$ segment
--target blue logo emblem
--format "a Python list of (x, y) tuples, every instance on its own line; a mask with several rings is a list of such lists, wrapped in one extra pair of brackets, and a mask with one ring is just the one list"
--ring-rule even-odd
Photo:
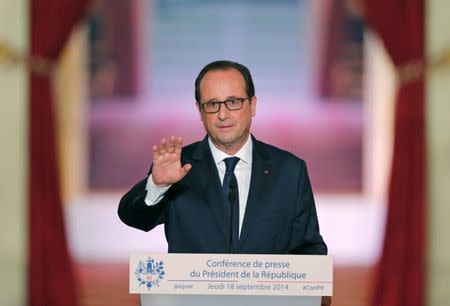
[(141, 260), (136, 268), (135, 273), (139, 286), (145, 285), (149, 289), (155, 286), (159, 286), (160, 281), (164, 278), (165, 274), (163, 261), (155, 262), (153, 258), (148, 257), (145, 261)]

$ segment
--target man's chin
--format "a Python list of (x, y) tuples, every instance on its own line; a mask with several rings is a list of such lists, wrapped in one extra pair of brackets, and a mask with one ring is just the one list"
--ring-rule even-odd
[(220, 144), (222, 144), (224, 146), (229, 147), (234, 145), (236, 141), (235, 139), (222, 138), (220, 139), (219, 140)]
[(232, 137), (231, 135), (220, 135), (219, 137), (215, 137), (215, 141), (219, 144), (226, 147), (229, 147), (235, 144), (237, 140), (236, 137)]

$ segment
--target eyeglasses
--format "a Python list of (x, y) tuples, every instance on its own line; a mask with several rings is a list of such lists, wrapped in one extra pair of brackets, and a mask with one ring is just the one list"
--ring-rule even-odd
[(199, 103), (200, 106), (204, 112), (210, 114), (219, 112), (221, 105), (221, 104), (225, 104), (226, 108), (230, 111), (234, 111), (242, 109), (244, 101), (249, 99), (248, 97), (246, 98), (230, 98), (226, 100), (222, 101), (210, 101), (203, 103)]

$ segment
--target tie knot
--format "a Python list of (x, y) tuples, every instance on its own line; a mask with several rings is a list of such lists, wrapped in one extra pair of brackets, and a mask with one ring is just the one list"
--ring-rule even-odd
[(240, 159), (237, 157), (231, 157), (229, 158), (225, 158), (224, 160), (226, 167), (226, 172), (233, 172), (237, 164)]

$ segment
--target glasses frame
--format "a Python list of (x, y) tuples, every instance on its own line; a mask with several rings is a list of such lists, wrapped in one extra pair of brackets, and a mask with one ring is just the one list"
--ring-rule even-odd
[[(237, 111), (242, 109), (245, 101), (247, 100), (251, 101), (250, 100), (249, 96), (244, 98), (230, 98), (223, 101), (208, 101), (203, 103), (199, 103), (200, 107), (202, 110), (204, 112), (208, 114), (213, 114), (219, 112), (221, 108), (222, 104), (224, 104), (228, 111)], [(213, 112), (207, 111), (205, 109), (205, 105), (209, 103), (215, 103), (219, 104), (218, 110)], [(241, 104), (239, 108), (235, 109), (230, 109), (230, 107), (226, 103), (233, 100), (236, 100), (240, 102)]]

